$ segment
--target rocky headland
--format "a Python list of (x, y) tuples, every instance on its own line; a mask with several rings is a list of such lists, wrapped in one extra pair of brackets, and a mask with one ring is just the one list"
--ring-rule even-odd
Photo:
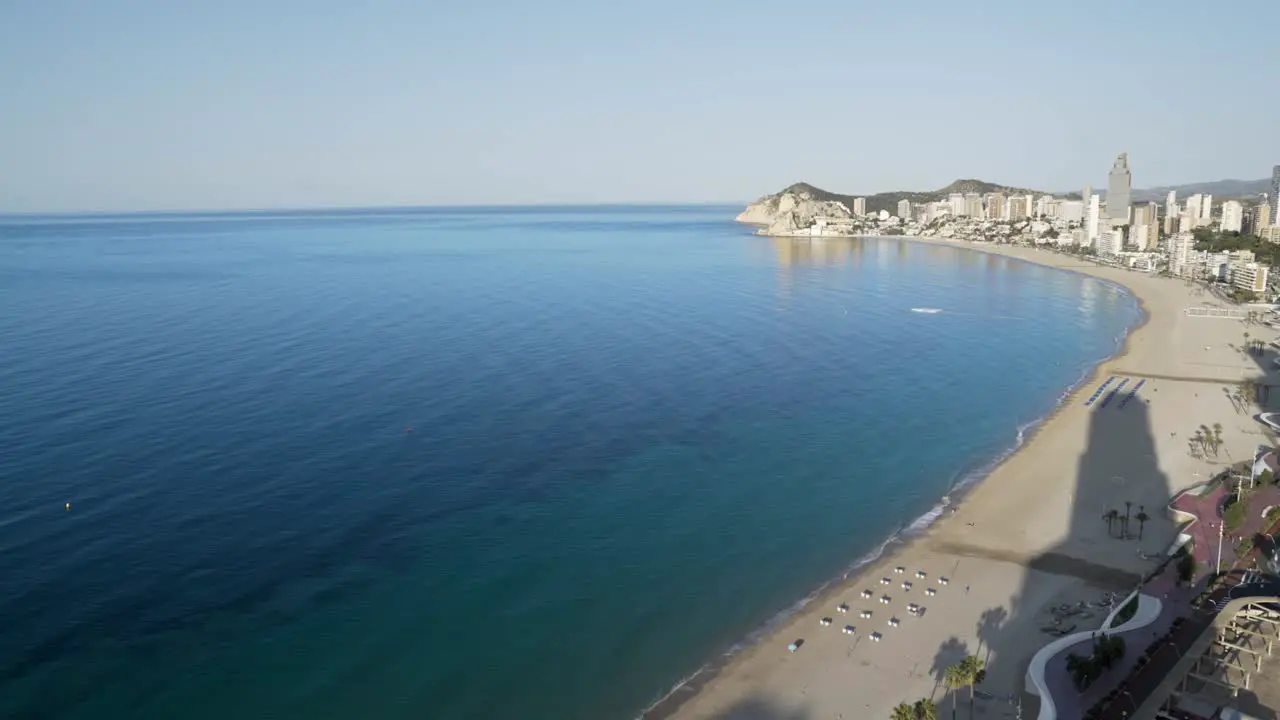
[(1040, 191), (1009, 187), (972, 179), (961, 179), (939, 190), (922, 192), (904, 191), (881, 193), (863, 197), (866, 215), (858, 216), (853, 213), (855, 196), (833, 193), (803, 182), (791, 185), (779, 192), (764, 196), (752, 203), (735, 219), (739, 222), (758, 226), (757, 234), (780, 237), (846, 237), (869, 234), (869, 225), (881, 225), (895, 214), (899, 200), (909, 200), (913, 205), (941, 200), (953, 193), (978, 193), (1001, 192), (1011, 194), (1045, 194)]

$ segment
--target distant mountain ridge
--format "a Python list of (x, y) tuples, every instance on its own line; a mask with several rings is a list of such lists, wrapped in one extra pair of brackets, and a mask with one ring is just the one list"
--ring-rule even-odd
[(865, 206), (868, 213), (884, 210), (896, 215), (898, 202), (905, 199), (914, 204), (944, 200), (952, 193), (975, 193), (982, 194), (994, 192), (1024, 195), (1028, 194), (1037, 195), (1051, 194), (1044, 191), (1002, 185), (976, 179), (959, 179), (943, 188), (931, 191), (898, 191), (884, 192), (871, 195), (849, 195), (831, 192), (804, 182), (796, 183), (775, 194), (761, 198), (761, 201), (786, 194), (797, 195), (808, 194), (816, 200), (827, 202), (839, 202), (852, 210), (854, 198), (865, 197)]
[(1163, 201), (1171, 190), (1176, 192), (1179, 198), (1197, 194), (1212, 194), (1216, 199), (1252, 199), (1256, 196), (1270, 191), (1270, 178), (1263, 178), (1256, 180), (1247, 180), (1231, 179), (1138, 189), (1132, 191), (1132, 201)]

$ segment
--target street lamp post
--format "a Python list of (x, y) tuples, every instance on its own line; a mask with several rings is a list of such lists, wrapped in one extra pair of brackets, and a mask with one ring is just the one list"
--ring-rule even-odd
[(1214, 571), (1215, 575), (1220, 572), (1224, 533), (1224, 527), (1225, 523), (1220, 521), (1219, 524), (1219, 539), (1217, 557), (1217, 561)]

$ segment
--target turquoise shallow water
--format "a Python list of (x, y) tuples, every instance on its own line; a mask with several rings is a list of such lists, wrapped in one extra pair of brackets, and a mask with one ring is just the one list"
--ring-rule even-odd
[(729, 221), (734, 209), (613, 207), (0, 219), (0, 493), (0, 614), (0, 716), (30, 718), (630, 718), (709, 658), (723, 652), (923, 515), (953, 486), (997, 458), (1097, 360), (1112, 353), (1140, 313), (1130, 296), (1096, 280), (968, 251), (888, 239), (814, 242), (761, 239)]

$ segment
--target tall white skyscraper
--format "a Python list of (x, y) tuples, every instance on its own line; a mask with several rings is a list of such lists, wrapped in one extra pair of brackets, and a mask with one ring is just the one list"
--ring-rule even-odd
[(1093, 245), (1098, 238), (1100, 223), (1100, 196), (1096, 194), (1092, 194), (1086, 199), (1088, 203), (1085, 221), (1085, 225), (1087, 245)]
[(1200, 219), (1202, 224), (1208, 224), (1211, 217), (1212, 201), (1212, 195), (1206, 194), (1201, 197), (1201, 204)]
[(907, 199), (903, 199), (898, 202), (897, 207), (897, 215), (905, 221), (911, 219), (912, 215), (911, 202)]
[(1203, 207), (1203, 194), (1195, 194), (1188, 197), (1185, 202), (1180, 224), (1179, 231), (1188, 231), (1200, 225), (1200, 219)]
[(1174, 231), (1174, 225), (1178, 215), (1178, 211), (1176, 191), (1170, 190), (1167, 196), (1165, 205), (1164, 228), (1164, 234), (1171, 235)]
[(1230, 231), (1239, 232), (1242, 230), (1243, 222), (1243, 207), (1241, 203), (1237, 201), (1231, 200), (1222, 203), (1222, 210), (1221, 231), (1226, 232)]
[(856, 197), (853, 202), (853, 214), (857, 216), (862, 216), (866, 214), (865, 203), (865, 198), (861, 197)]
[(951, 214), (954, 216), (961, 216), (965, 215), (966, 207), (964, 195), (960, 193), (951, 193), (948, 199), (951, 209)]

